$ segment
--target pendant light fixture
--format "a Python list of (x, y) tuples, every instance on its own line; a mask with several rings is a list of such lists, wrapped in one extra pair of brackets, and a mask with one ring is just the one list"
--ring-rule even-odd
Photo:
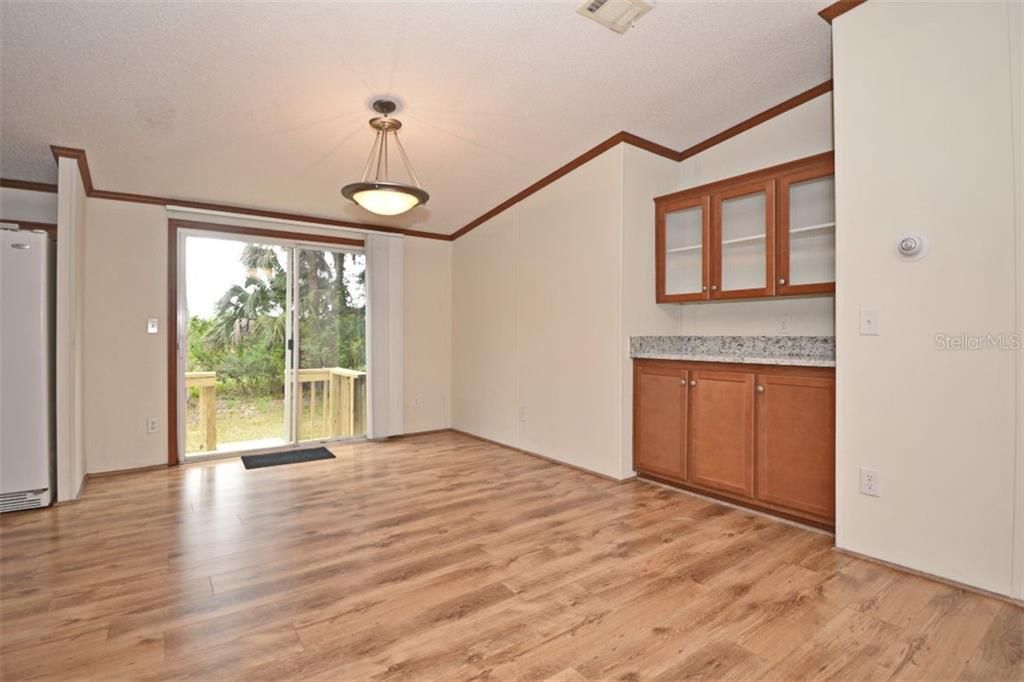
[[(360, 181), (343, 186), (341, 194), (371, 212), (381, 215), (398, 215), (427, 202), (430, 196), (421, 187), (398, 135), (398, 131), (402, 125), (400, 121), (390, 116), (397, 108), (396, 102), (388, 99), (378, 99), (373, 102), (372, 108), (383, 116), (370, 119), (369, 124), (377, 133)], [(389, 152), (392, 145), (397, 148), (408, 175), (413, 184), (394, 182), (389, 179)]]

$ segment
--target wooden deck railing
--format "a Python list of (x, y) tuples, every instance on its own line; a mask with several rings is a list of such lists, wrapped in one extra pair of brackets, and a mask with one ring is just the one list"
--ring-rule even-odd
[[(309, 399), (308, 408), (300, 411), (300, 433), (306, 437), (342, 437), (364, 434), (366, 429), (366, 391), (365, 372), (335, 367), (334, 368), (298, 369), (299, 386), (305, 394), (304, 387), (308, 384)], [(308, 432), (302, 432), (308, 422)]]
[[(302, 398), (298, 427), (301, 439), (330, 438), (360, 435), (366, 433), (366, 372), (337, 367), (304, 369), (298, 370), (298, 383)], [(202, 452), (214, 451), (217, 447), (216, 372), (185, 372), (186, 390), (196, 388), (199, 393), (200, 442), (198, 450)]]

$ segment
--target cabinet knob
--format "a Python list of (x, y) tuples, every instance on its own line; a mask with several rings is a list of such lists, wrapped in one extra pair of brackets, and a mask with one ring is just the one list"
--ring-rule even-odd
[(717, 285), (712, 284), (711, 286), (711, 290), (713, 291), (717, 291), (718, 288)]
[(697, 384), (696, 380), (690, 380), (690, 384), (688, 384), (692, 387), (695, 387)]
[(781, 278), (778, 280), (778, 284), (782, 285), (786, 284), (786, 280), (784, 278)]
[(681, 379), (680, 381), (680, 385), (685, 387), (686, 385), (687, 387), (687, 380), (685, 379)]
[(702, 286), (702, 291), (707, 291), (707, 286), (705, 285), (706, 286)]
[(756, 386), (756, 391), (759, 393), (764, 393), (765, 389), (764, 386), (760, 385)]

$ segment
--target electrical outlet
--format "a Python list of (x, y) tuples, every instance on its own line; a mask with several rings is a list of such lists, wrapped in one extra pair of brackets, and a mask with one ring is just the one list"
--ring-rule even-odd
[(147, 419), (147, 433), (156, 433), (158, 430), (158, 422), (156, 417), (151, 417)]
[(860, 493), (864, 495), (880, 497), (880, 472), (875, 469), (860, 468)]
[(787, 335), (790, 333), (791, 319), (791, 315), (787, 313), (779, 317), (777, 323), (777, 333), (781, 335)]
[(522, 422), (526, 422), (526, 413), (525, 406), (520, 406), (519, 409), (519, 421)]

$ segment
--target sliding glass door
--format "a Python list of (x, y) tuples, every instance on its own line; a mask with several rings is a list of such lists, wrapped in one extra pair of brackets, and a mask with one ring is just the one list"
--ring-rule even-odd
[(365, 258), (364, 253), (275, 240), (248, 241), (243, 236), (185, 232), (179, 250), (185, 287), (178, 299), (186, 336), (179, 345), (179, 364), (183, 366), (179, 409), (184, 457), (280, 449), (306, 443), (365, 436), (366, 413), (365, 292)]
[(298, 440), (304, 441), (364, 436), (366, 432), (366, 359), (365, 332), (366, 316), (365, 255), (358, 253), (306, 248), (297, 249), (295, 326), (297, 346), (297, 368), (295, 390), (297, 411), (295, 423)]

